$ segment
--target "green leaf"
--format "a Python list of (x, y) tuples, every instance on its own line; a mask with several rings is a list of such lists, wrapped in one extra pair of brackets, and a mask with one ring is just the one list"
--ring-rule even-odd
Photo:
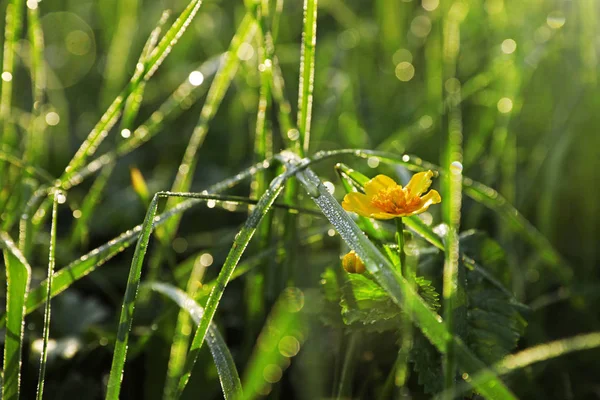
[(374, 331), (381, 332), (387, 330), (393, 330), (399, 328), (401, 310), (390, 298), (388, 294), (374, 281), (361, 274), (347, 274), (346, 282), (343, 288), (340, 303), (343, 320), (346, 325), (360, 324), (369, 331)]
[(420, 333), (416, 333), (410, 358), (418, 377), (418, 383), (423, 386), (425, 393), (432, 394), (440, 392), (443, 388), (443, 374), (441, 366), (442, 357), (439, 351)]
[(7, 288), (6, 297), (6, 329), (4, 345), (4, 354), (2, 392), (2, 398), (9, 400), (18, 400), (20, 393), (20, 385), (22, 350), (24, 331), (25, 303), (29, 288), (31, 273), (31, 268), (13, 241), (7, 233), (0, 231), (0, 244), (3, 249), (4, 261), (6, 268)]

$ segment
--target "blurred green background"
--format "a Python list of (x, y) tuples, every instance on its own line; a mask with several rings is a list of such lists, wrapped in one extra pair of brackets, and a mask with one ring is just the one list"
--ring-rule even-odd
[[(414, 154), (439, 165), (446, 123), (442, 105), (444, 90), (459, 94), (464, 150), (464, 175), (495, 188), (547, 237), (569, 263), (575, 280), (564, 289), (531, 249), (507, 230), (497, 216), (467, 198), (463, 203), (461, 229), (480, 228), (499, 241), (507, 252), (514, 279), (512, 288), (520, 302), (539, 307), (531, 312), (521, 347), (600, 329), (599, 274), (600, 203), (597, 198), (600, 166), (600, 108), (598, 55), (600, 47), (600, 3), (595, 0), (494, 0), (478, 1), (412, 0), (319, 0), (311, 151), (356, 147)], [(43, 106), (46, 124), (39, 166), (58, 177), (86, 136), (131, 76), (145, 41), (165, 8), (177, 15), (188, 3), (182, 0), (44, 0), (39, 5), (48, 69), (48, 103)], [(73, 357), (50, 359), (46, 398), (99, 398), (112, 354), (105, 344), (114, 332), (132, 252), (128, 251), (80, 282), (53, 303), (52, 338), (78, 337), (84, 344)], [(130, 167), (138, 167), (152, 192), (170, 188), (204, 100), (203, 95), (148, 143), (119, 160), (90, 225), (87, 244), (70, 242), (70, 222), (59, 225), (58, 267), (64, 264), (141, 222), (146, 210), (131, 186)], [(212, 123), (200, 155), (192, 191), (200, 191), (251, 164), (260, 81), (256, 47), (244, 46), (241, 66)], [(206, 1), (184, 36), (148, 84), (136, 125), (146, 120), (184, 80), (199, 83), (199, 76), (190, 73), (226, 50), (246, 9), (242, 1)], [(525, 369), (513, 385), (521, 398), (559, 399), (600, 398), (598, 351), (589, 351)], [(170, 344), (167, 338), (175, 307), (158, 323), (151, 306), (139, 310), (133, 330), (137, 345), (146, 331), (158, 330), (145, 345), (153, 350), (133, 356), (126, 373), (123, 398), (160, 398)], [(177, 263), (204, 248), (211, 252), (216, 266), (221, 264), (244, 215), (201, 206), (187, 213), (172, 250)], [(302, 1), (284, 1), (275, 47), (295, 116), (302, 27)], [(280, 398), (310, 398), (305, 374), (322, 360), (321, 369), (333, 368), (333, 361), (344, 339), (316, 328), (323, 336), (308, 342), (301, 359), (271, 395)], [(244, 316), (240, 309), (244, 287), (240, 282), (233, 282), (218, 313), (219, 324), (239, 365), (247, 361)], [(302, 288), (317, 288), (323, 266), (335, 264), (339, 253), (337, 240), (327, 239), (309, 245), (310, 255), (295, 263)], [(32, 104), (26, 39), (22, 41), (13, 80), (15, 109), (29, 110)], [(365, 344), (365, 354), (357, 387), (376, 381), (367, 371), (383, 371), (393, 361), (378, 353), (380, 337)], [(204, 398), (220, 398), (219, 386), (205, 351), (190, 385), (206, 390)], [(460, 28), (452, 40), (458, 54), (454, 64), (442, 53), (443, 27), (450, 15)], [(31, 358), (24, 370), (25, 399), (32, 395), (37, 375), (35, 352), (28, 348)], [(67, 205), (75, 211), (92, 184), (91, 180), (69, 191)], [(46, 255), (41, 250), (34, 258), (34, 287), (44, 276)], [(340, 160), (372, 176), (376, 166), (345, 157)], [(98, 152), (109, 150), (124, 139), (114, 128)], [(331, 162), (316, 168), (321, 175), (338, 185)], [(28, 322), (29, 332), (39, 332), (43, 314), (38, 311)], [(61, 221), (73, 220), (65, 207), (58, 214)], [(315, 386), (327, 386), (327, 375), (315, 381)], [(201, 85), (208, 85), (213, 75), (205, 72)], [(319, 361), (319, 351), (331, 355)], [(274, 123), (274, 137), (282, 136)], [(280, 150), (281, 140), (276, 139), (275, 151)]]

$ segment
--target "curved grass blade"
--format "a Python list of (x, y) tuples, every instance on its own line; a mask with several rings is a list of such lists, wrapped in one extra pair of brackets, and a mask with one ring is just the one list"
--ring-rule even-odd
[(254, 399), (264, 392), (264, 388), (278, 381), (289, 364), (289, 358), (293, 357), (298, 353), (306, 335), (306, 323), (301, 312), (302, 306), (301, 301), (302, 292), (297, 288), (287, 288), (276, 303), (260, 335), (257, 340), (255, 348), (244, 376), (244, 394), (242, 399)]
[(296, 174), (301, 183), (350, 248), (356, 252), (364, 262), (370, 272), (396, 303), (402, 307), (409, 307), (413, 320), (423, 333), (438, 349), (443, 355), (448, 349), (448, 343), (451, 339), (455, 347), (457, 360), (461, 369), (470, 374), (479, 372), (485, 375), (488, 379), (485, 384), (477, 386), (478, 390), (487, 397), (497, 399), (511, 399), (515, 398), (508, 388), (470, 351), (460, 338), (451, 336), (439, 315), (429, 309), (424, 301), (411, 286), (406, 279), (396, 272), (390, 262), (363, 233), (326, 189), (319, 179), (309, 168)]
[(317, 0), (304, 0), (304, 16), (300, 63), (300, 72), (298, 102), (298, 113), (297, 122), (300, 135), (299, 138), (297, 151), (301, 156), (307, 153), (309, 148), (314, 82), (315, 60), (316, 41), (317, 19)]
[(118, 118), (124, 106), (126, 100), (136, 89), (141, 82), (150, 79), (188, 27), (198, 10), (201, 4), (201, 0), (192, 0), (176, 20), (147, 58), (143, 63), (139, 63), (135, 73), (126, 87), (115, 99), (99, 121), (82, 144), (69, 164), (66, 168), (65, 172), (61, 178), (61, 182), (66, 182), (84, 165), (88, 157), (94, 154), (96, 150)]
[[(172, 341), (165, 384), (163, 390), (163, 399), (168, 400), (172, 398), (176, 392), (178, 382), (183, 370), (188, 349), (192, 328), (190, 317), (193, 313), (183, 308), (179, 312)], [(193, 259), (193, 264), (191, 273), (186, 274), (188, 277), (186, 288), (186, 293), (181, 292), (181, 296), (186, 296), (191, 300), (197, 298), (197, 294), (202, 285), (202, 281), (206, 268), (201, 261), (201, 255), (197, 254)], [(203, 310), (199, 309), (197, 325), (201, 317)], [(223, 387), (224, 393), (227, 396), (225, 387)], [(179, 303), (181, 308), (184, 303)], [(196, 306), (195, 301), (191, 306)], [(231, 376), (231, 374), (226, 374), (226, 376)], [(221, 367), (217, 366), (218, 371)], [(214, 328), (213, 324), (210, 329)], [(237, 370), (235, 373), (237, 377)], [(237, 379), (239, 383), (239, 376)], [(223, 379), (221, 381), (223, 386)]]
[(57, 219), (58, 197), (64, 195), (58, 189), (53, 194), (53, 204), (52, 208), (49, 255), (46, 292), (47, 291), (43, 330), (43, 341), (40, 359), (40, 363), (36, 399), (42, 400), (43, 396), (48, 347), (49, 333), (50, 328), (51, 308), (52, 279), (54, 274), (56, 241)]
[[(600, 347), (600, 332), (592, 332), (594, 333), (583, 334), (573, 337), (549, 342), (531, 347), (514, 354), (509, 355), (494, 365), (493, 370), (499, 375), (505, 375), (539, 362), (548, 360), (578, 351), (587, 350)], [(439, 394), (435, 397), (436, 399), (461, 397), (460, 396), (474, 386), (480, 385), (485, 383), (487, 378), (478, 374), (476, 374), (463, 383), (457, 386), (452, 390)]]
[(31, 273), (31, 268), (13, 241), (7, 233), (0, 231), (0, 244), (3, 249), (7, 283), (6, 302), (6, 327), (3, 358), (3, 364), (2, 397), (8, 400), (18, 400), (20, 393), (20, 381), (23, 339), (24, 331), (25, 304), (29, 288)]
[[(241, 22), (230, 44), (224, 60), (211, 85), (199, 119), (189, 141), (172, 187), (172, 192), (187, 192), (191, 185), (197, 160), (197, 152), (204, 140), (208, 131), (208, 125), (216, 113), (228, 88), (237, 70), (239, 63), (238, 51), (242, 43), (248, 43), (254, 35), (256, 24), (251, 15), (247, 13)], [(167, 223), (165, 230), (166, 241), (172, 240), (181, 219), (177, 217)], [(167, 208), (171, 208), (180, 202), (180, 199), (173, 198), (167, 201)]]
[(210, 294), (205, 307), (205, 313), (195, 333), (186, 363), (184, 373), (179, 382), (178, 393), (176, 397), (180, 396), (189, 380), (199, 352), (204, 340), (209, 326), (215, 314), (221, 298), (225, 289), (243, 253), (253, 236), (263, 216), (267, 213), (277, 197), (283, 189), (283, 185), (291, 173), (287, 172), (276, 177), (271, 183), (268, 189), (261, 198), (237, 236), (219, 274), (214, 288)]
[[(232, 356), (224, 340), (215, 324), (211, 323), (208, 330), (207, 337), (207, 344), (214, 360), (225, 399), (230, 400), (240, 399), (242, 393), (242, 387), (238, 373)], [(184, 311), (188, 313), (197, 326), (200, 322), (204, 313), (203, 308), (190, 296), (181, 290), (171, 285), (156, 282), (152, 282), (145, 285), (149, 288), (168, 297), (172, 300)]]

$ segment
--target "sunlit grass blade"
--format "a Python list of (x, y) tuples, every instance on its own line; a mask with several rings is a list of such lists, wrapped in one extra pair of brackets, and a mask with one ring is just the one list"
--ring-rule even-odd
[(115, 346), (105, 398), (108, 400), (119, 400), (120, 394), (121, 384), (123, 377), (128, 345), (128, 340), (133, 320), (133, 314), (141, 277), (142, 267), (144, 259), (152, 232), (153, 222), (157, 209), (159, 196), (154, 196), (148, 208), (136, 246), (130, 270), (120, 316)]
[[(142, 101), (146, 84), (145, 82), (141, 82), (128, 99), (125, 104), (121, 121), (120, 129), (123, 135), (123, 130), (128, 130), (124, 132), (130, 132), (139, 111)], [(169, 10), (163, 11), (163, 13), (156, 27), (154, 28), (145, 44), (140, 56), (138, 62), (144, 62), (156, 46), (163, 28), (171, 14)], [(115, 39), (112, 41), (124, 40), (117, 35), (115, 35)]]
[(129, 56), (135, 33), (139, 30), (137, 24), (140, 0), (123, 0), (118, 2), (115, 12), (115, 22), (116, 28), (106, 54), (107, 59), (103, 73), (104, 78), (104, 83), (100, 98), (103, 104), (108, 103), (124, 82), (127, 72), (127, 60)]
[(33, 104), (32, 111), (33, 117), (28, 131), (27, 142), (24, 157), (27, 161), (36, 163), (46, 150), (45, 145), (46, 141), (41, 136), (44, 130), (44, 126), (40, 122), (39, 115), (45, 100), (46, 78), (46, 67), (44, 57), (44, 38), (39, 16), (39, 4), (35, 7), (27, 7), (28, 34), (30, 47), (30, 63)]
[(317, 22), (317, 0), (304, 0), (304, 16), (300, 63), (300, 72), (298, 102), (298, 112), (297, 123), (300, 134), (298, 151), (301, 156), (308, 152), (310, 140), (310, 133), (314, 84), (316, 42)]
[[(216, 367), (223, 392), (224, 398), (228, 400), (235, 400), (240, 398), (242, 394), (242, 387), (238, 373), (232, 356), (224, 340), (215, 324), (211, 323), (208, 329), (207, 336), (207, 344), (212, 355)], [(147, 287), (166, 296), (172, 300), (185, 312), (190, 316), (197, 326), (200, 322), (204, 313), (203, 309), (190, 295), (171, 285), (155, 282), (147, 283)]]
[[(163, 399), (167, 400), (173, 397), (176, 392), (179, 379), (182, 374), (187, 354), (192, 329), (191, 318), (192, 312), (182, 308), (178, 315), (175, 329), (172, 341), (165, 384), (163, 390)], [(192, 300), (197, 298), (197, 294), (202, 286), (202, 280), (206, 267), (202, 262), (203, 255), (197, 254), (193, 259), (193, 266), (187, 282), (185, 293), (179, 291), (181, 295), (178, 297), (186, 296)], [(198, 310), (196, 325), (199, 323), (203, 310)], [(190, 303), (195, 307), (197, 303)], [(213, 324), (209, 330), (215, 328)], [(237, 370), (235, 374), (237, 378)], [(184, 305), (189, 303), (184, 302)], [(239, 376), (237, 379), (239, 383)]]
[(65, 182), (83, 166), (85, 165), (87, 159), (94, 154), (96, 150), (118, 118), (124, 106), (125, 101), (141, 82), (150, 79), (188, 27), (198, 10), (201, 4), (201, 0), (191, 0), (187, 7), (186, 7), (162, 38), (159, 43), (143, 63), (139, 63), (134, 75), (125, 89), (118, 95), (82, 144), (65, 170), (65, 172), (61, 178), (61, 182)]
[[(150, 140), (164, 128), (166, 123), (171, 121), (189, 108), (191, 104), (195, 103), (200, 96), (205, 93), (206, 85), (197, 82), (191, 83), (189, 77), (187, 77), (164, 103), (143, 123), (132, 132), (129, 137), (117, 144), (116, 149), (110, 151), (96, 158), (81, 168), (80, 172), (72, 176), (68, 181), (63, 183), (63, 188), (68, 189), (81, 183), (85, 179), (99, 170), (114, 162), (119, 158), (131, 152)], [(207, 61), (201, 65), (195, 70), (202, 75), (205, 81), (214, 74), (220, 64), (221, 56), (218, 56)], [(122, 131), (121, 136), (129, 134)]]
[(57, 224), (57, 217), (58, 201), (60, 196), (64, 196), (60, 190), (56, 190), (53, 194), (53, 202), (51, 220), (51, 225), (49, 251), (49, 255), (46, 292), (46, 304), (45, 308), (42, 338), (42, 344), (36, 399), (42, 400), (44, 387), (48, 350), (49, 333), (50, 329), (52, 281), (55, 265), (56, 238)]
[(281, 378), (285, 369), (290, 363), (289, 359), (296, 355), (305, 339), (307, 326), (301, 311), (304, 304), (304, 294), (297, 288), (287, 288), (273, 308), (260, 335), (257, 340), (255, 349), (244, 375), (244, 394), (243, 399), (254, 399), (269, 392), (270, 386), (277, 383)]
[[(466, 313), (459, 310), (465, 310), (466, 304), (460, 304), (461, 300), (466, 299), (465, 290), (465, 283), (459, 277), (459, 269), (463, 267), (459, 263), (459, 233), (461, 217), (462, 195), (462, 147), (463, 135), (460, 81), (456, 78), (457, 62), (460, 49), (460, 25), (465, 16), (460, 10), (458, 3), (446, 2), (443, 6), (442, 53), (443, 65), (441, 78), (444, 83), (443, 99), (445, 104), (443, 143), (441, 162), (442, 168), (448, 173), (441, 175), (442, 217), (448, 228), (444, 243), (445, 247), (442, 292), (444, 321), (451, 336), (460, 335), (466, 323)], [(443, 355), (442, 365), (444, 372), (444, 388), (450, 388), (455, 384), (457, 369), (454, 344), (449, 338), (447, 353)]]
[(205, 307), (205, 313), (194, 335), (186, 363), (184, 373), (179, 383), (178, 392), (178, 396), (182, 393), (189, 380), (199, 352), (204, 341), (209, 326), (215, 314), (221, 298), (226, 287), (240, 259), (253, 236), (260, 222), (282, 190), (285, 182), (289, 175), (288, 173), (280, 175), (274, 179), (246, 221), (240, 232), (239, 232), (218, 276), (215, 287), (210, 294)]
[(0, 231), (0, 244), (3, 249), (7, 285), (6, 292), (6, 328), (4, 344), (3, 363), (2, 396), (8, 400), (18, 400), (20, 393), (21, 365), (24, 330), (25, 306), (29, 288), (31, 273), (31, 268), (8, 234)]
[(452, 340), (456, 350), (456, 355), (459, 367), (464, 371), (470, 374), (480, 372), (490, 378), (486, 384), (476, 387), (480, 392), (489, 398), (508, 399), (515, 398), (508, 388), (470, 351), (460, 338), (450, 335), (441, 317), (432, 311), (424, 301), (404, 278), (396, 272), (390, 261), (383, 255), (352, 220), (327, 190), (316, 175), (308, 168), (298, 174), (299, 180), (309, 194), (351, 249), (355, 251), (365, 263), (369, 271), (395, 302), (402, 307), (412, 307), (406, 311), (411, 314), (415, 323), (423, 333), (442, 354), (446, 353), (448, 348), (448, 341)]
[[(246, 14), (240, 23), (227, 51), (224, 60), (211, 85), (204, 105), (201, 111), (200, 117), (189, 141), (172, 187), (172, 192), (185, 192), (189, 190), (194, 175), (198, 150), (203, 143), (208, 131), (208, 125), (216, 113), (226, 93), (237, 70), (239, 63), (238, 51), (242, 43), (247, 43), (252, 39), (256, 26), (255, 22), (250, 14)], [(174, 236), (181, 218), (176, 217), (168, 222), (165, 228), (165, 235), (168, 241)], [(171, 208), (181, 201), (180, 199), (170, 199), (167, 203), (167, 208)]]
[(3, 131), (0, 137), (0, 142), (6, 144), (13, 145), (14, 138), (15, 133), (11, 118), (12, 101), (13, 91), (12, 83), (18, 42), (20, 39), (23, 23), (24, 0), (11, 0), (7, 6), (6, 13), (6, 22), (4, 36), (4, 43), (2, 73), (2, 85), (0, 95), (0, 121), (3, 127)]
[[(600, 347), (600, 332), (592, 332), (594, 333), (583, 334), (573, 337), (549, 342), (531, 347), (514, 354), (509, 355), (504, 358), (493, 366), (493, 370), (499, 375), (506, 375), (529, 366), (536, 363), (545, 361), (579, 351), (592, 349)], [(435, 397), (436, 399), (449, 398), (457, 398), (461, 396), (472, 387), (485, 383), (487, 378), (479, 374), (470, 377), (466, 382), (456, 386), (454, 389), (440, 394)]]

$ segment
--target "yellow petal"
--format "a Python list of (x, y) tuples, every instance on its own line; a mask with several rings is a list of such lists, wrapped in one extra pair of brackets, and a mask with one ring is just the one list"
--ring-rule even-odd
[(394, 180), (389, 177), (385, 175), (380, 174), (370, 180), (364, 185), (364, 189), (367, 196), (370, 197), (374, 196), (377, 193), (391, 186), (395, 186), (398, 184)]
[(421, 198), (422, 202), (423, 200), (423, 205), (427, 205), (427, 207), (428, 207), (433, 204), (437, 204), (441, 202), (441, 197), (439, 194), (436, 190), (430, 190), (426, 195)]
[(382, 220), (386, 220), (395, 218), (399, 216), (399, 215), (384, 212), (378, 211), (380, 212), (371, 213), (370, 216), (372, 218)]
[(410, 216), (422, 213), (426, 211), (431, 205), (436, 204), (441, 202), (441, 198), (439, 194), (436, 190), (432, 190), (421, 198), (422, 202), (419, 208), (403, 216)]
[(420, 196), (428, 190), (432, 182), (431, 178), (433, 177), (433, 172), (429, 170), (430, 171), (420, 172), (413, 175), (413, 176), (407, 185), (406, 188), (410, 190), (410, 193), (412, 197)]
[(366, 195), (356, 192), (346, 194), (342, 203), (342, 207), (347, 211), (354, 212), (362, 216), (369, 217), (373, 212), (377, 212), (379, 210), (371, 206), (370, 199)]

